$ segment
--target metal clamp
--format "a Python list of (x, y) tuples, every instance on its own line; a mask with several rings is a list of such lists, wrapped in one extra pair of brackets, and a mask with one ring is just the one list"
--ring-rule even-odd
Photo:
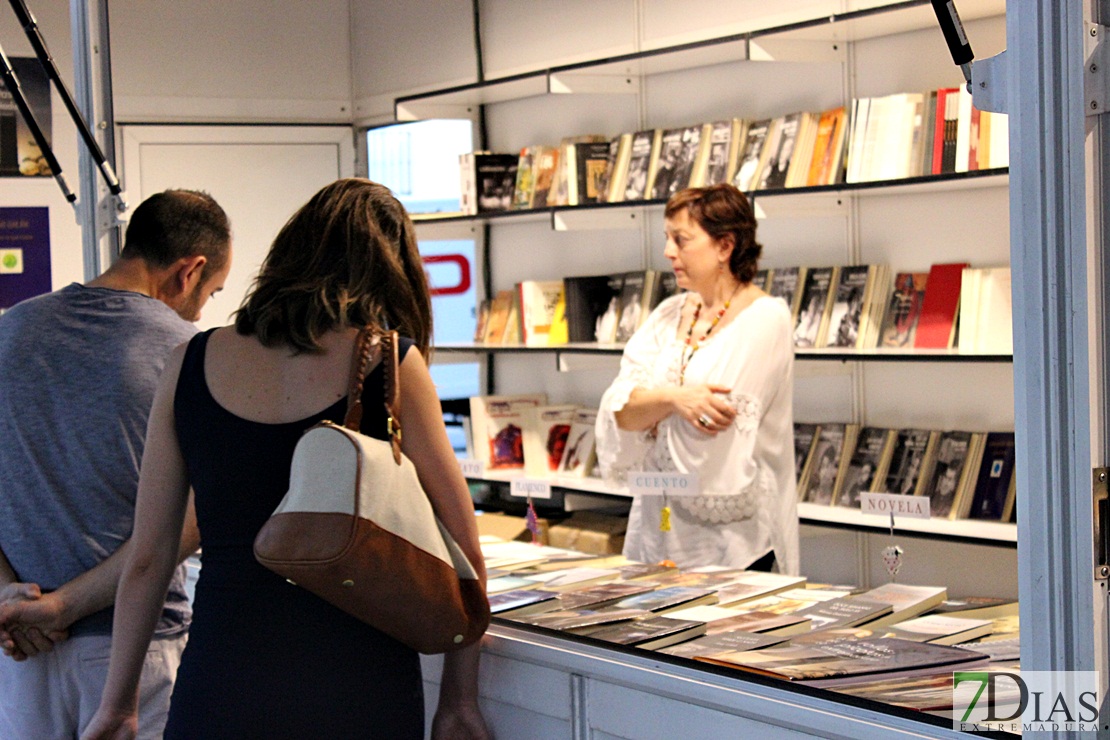
[(1099, 580), (1110, 580), (1110, 548), (1108, 544), (1110, 540), (1110, 494), (1108, 494), (1108, 477), (1110, 477), (1110, 468), (1095, 468), (1093, 472), (1092, 485), (1093, 511), (1093, 532), (1095, 561), (1094, 566), (1094, 579)]

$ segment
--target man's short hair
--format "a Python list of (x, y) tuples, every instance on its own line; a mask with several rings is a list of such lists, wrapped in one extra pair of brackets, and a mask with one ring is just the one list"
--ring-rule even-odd
[(230, 246), (230, 227), (227, 215), (211, 196), (204, 192), (188, 190), (167, 190), (149, 197), (138, 206), (132, 214), (126, 231), (125, 244), (121, 254), (122, 259), (141, 259), (153, 266), (168, 267), (180, 259), (199, 255), (208, 258), (202, 273), (202, 279), (222, 268), (228, 259)]

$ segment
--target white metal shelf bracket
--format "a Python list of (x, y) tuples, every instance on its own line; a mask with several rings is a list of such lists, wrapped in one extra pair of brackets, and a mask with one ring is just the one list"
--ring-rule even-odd
[(994, 56), (976, 61), (971, 65), (972, 82), (971, 87), (973, 102), (977, 110), (997, 113), (1008, 113), (1006, 94), (1010, 70), (1006, 50)]

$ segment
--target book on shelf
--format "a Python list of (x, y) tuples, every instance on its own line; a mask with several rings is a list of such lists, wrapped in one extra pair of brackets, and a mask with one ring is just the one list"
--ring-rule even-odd
[(801, 294), (798, 317), (795, 325), (794, 342), (796, 347), (810, 348), (823, 346), (830, 322), (832, 305), (840, 267), (807, 268)]
[(975, 619), (934, 613), (923, 616), (905, 620), (887, 628), (885, 636), (920, 642), (927, 642), (944, 645), (952, 645), (969, 641), (991, 634), (993, 625), (990, 619)]
[(893, 608), (891, 613), (869, 622), (867, 626), (872, 628), (889, 626), (930, 611), (947, 598), (947, 592), (944, 587), (920, 586), (897, 583), (887, 583), (864, 592), (857, 598), (888, 604)]
[(615, 341), (616, 320), (619, 316), (619, 297), (623, 276), (598, 275), (569, 277), (563, 279), (566, 307), (565, 312), (569, 342), (575, 343), (603, 341), (599, 334), (599, 326), (602, 322), (602, 317), (612, 308), (614, 320), (604, 322), (607, 328), (613, 328), (612, 338), (605, 338), (604, 341)]
[(498, 291), (490, 301), (487, 318), (485, 323), (483, 340), (484, 344), (498, 345), (503, 343), (510, 317), (513, 299), (513, 290), (506, 289)]
[(895, 441), (896, 434), (895, 430), (873, 427), (864, 427), (859, 430), (854, 448), (850, 453), (844, 475), (838, 482), (834, 496), (834, 502), (838, 507), (860, 508), (860, 493), (875, 490), (876, 483), (882, 480), (882, 464), (887, 462)]
[(855, 442), (859, 427), (855, 424), (829, 423), (820, 425), (817, 441), (811, 453), (811, 460), (807, 463), (808, 474), (799, 491), (799, 500), (810, 503), (828, 505), (832, 503), (837, 481), (841, 476), (841, 471), (847, 467), (847, 461)]
[(660, 147), (648, 177), (650, 197), (654, 199), (665, 200), (675, 193), (689, 186), (702, 135), (702, 126), (690, 126), (679, 128), (662, 130)]
[(473, 342), (476, 344), (484, 343), (491, 309), (492, 299), (483, 299), (477, 303), (475, 310), (475, 330), (473, 336)]
[(762, 290), (767, 291), (769, 287), (770, 278), (772, 271), (768, 268), (757, 269), (750, 283), (754, 286)]
[(661, 128), (637, 132), (632, 135), (629, 150), (629, 159), (623, 197), (621, 200), (628, 201), (643, 200), (651, 194), (649, 177), (652, 171), (653, 162), (657, 159), (662, 137)]
[(1018, 600), (999, 597), (973, 596), (947, 598), (933, 608), (932, 613), (976, 619), (988, 619), (992, 620), (1002, 617), (1018, 617)]
[(796, 325), (798, 317), (806, 275), (806, 267), (785, 267), (769, 270), (769, 284), (767, 291), (770, 296), (783, 299), (790, 310), (792, 325)]
[(711, 589), (683, 586), (670, 586), (622, 599), (614, 604), (620, 608), (628, 608), (643, 609), (659, 614), (664, 614), (693, 606), (717, 603), (717, 592)]
[(500, 343), (508, 346), (515, 346), (523, 344), (522, 311), (521, 297), (518, 285), (510, 291), (509, 310), (503, 335)]
[(790, 158), (785, 184), (789, 188), (806, 186), (810, 167), (814, 154), (816, 143), (818, 123), (820, 117), (819, 113), (804, 112), (800, 114), (798, 131), (795, 141), (794, 150)]
[(471, 427), (475, 438), (474, 448), (476, 456), (488, 469), (523, 468), (524, 462), (523, 429), (525, 408), (532, 408), (546, 404), (546, 394), (519, 394), (521, 395), (479, 396), (470, 398)]
[(632, 646), (650, 650), (666, 647), (702, 636), (705, 632), (705, 623), (688, 620), (679, 620), (655, 616), (636, 619), (593, 632), (590, 636), (596, 639), (621, 645)]
[(799, 491), (808, 471), (807, 464), (812, 458), (812, 451), (818, 437), (819, 426), (815, 424), (795, 422), (794, 427), (795, 474), (795, 479)]
[(977, 454), (981, 455), (982, 434), (955, 430), (942, 432), (936, 442), (933, 453), (926, 461), (927, 468), (923, 474), (917, 494), (930, 498), (931, 517), (955, 519), (960, 509), (960, 500), (977, 475)]
[(740, 652), (748, 650), (756, 650), (780, 644), (788, 640), (790, 636), (754, 633), (737, 629), (732, 631), (697, 638), (674, 645), (657, 649), (657, 652), (673, 656), (691, 659), (720, 652)]
[(650, 301), (650, 292), (652, 286), (647, 285), (650, 271), (629, 271), (623, 274), (619, 299), (619, 312), (614, 340), (622, 343), (628, 341), (646, 318), (647, 314), (646, 308)]
[(791, 681), (803, 681), (812, 686), (833, 687), (859, 681), (910, 675), (940, 669), (947, 671), (964, 669), (984, 664), (986, 660), (982, 654), (956, 647), (914, 642), (895, 638), (856, 639), (771, 647), (756, 651), (724, 652), (697, 658), (700, 660)]
[(737, 188), (745, 192), (750, 192), (755, 190), (760, 180), (762, 167), (766, 154), (765, 144), (774, 119), (763, 119), (750, 122), (741, 147), (739, 151), (737, 169), (732, 181)]
[(530, 208), (544, 208), (550, 205), (549, 200), (559, 167), (560, 149), (554, 146), (538, 145), (533, 148), (533, 157), (532, 164), (534, 184)]
[(522, 148), (518, 157), (518, 163), (512, 203), (512, 210), (531, 209), (535, 187), (535, 177), (534, 160), (536, 147), (527, 146)]
[(568, 404), (527, 407), (523, 411), (524, 470), (527, 475), (539, 477), (549, 476), (557, 471), (563, 455), (577, 406)]
[(810, 630), (810, 622), (807, 618), (793, 614), (780, 614), (764, 611), (746, 611), (713, 605), (700, 605), (674, 611), (668, 614), (667, 618), (672, 618), (699, 621), (706, 623), (706, 634), (711, 635), (723, 634), (739, 630), (752, 633), (787, 636), (805, 633)]
[(615, 343), (620, 329), (620, 320), (622, 309), (622, 300), (624, 288), (625, 275), (624, 273), (605, 276), (611, 293), (611, 297), (604, 310), (597, 318), (595, 324), (595, 338), (598, 343), (603, 344)]
[(775, 119), (768, 137), (768, 143), (771, 147), (760, 174), (759, 189), (777, 189), (786, 187), (787, 177), (791, 161), (796, 152), (796, 145), (802, 118), (802, 113), (793, 113)]
[(512, 206), (519, 156), (514, 154), (483, 152), (469, 152), (460, 156), (461, 198), (460, 203), (462, 212), (468, 215), (509, 210)]
[(892, 613), (893, 609), (892, 604), (854, 596), (843, 596), (818, 603), (793, 613), (798, 616), (811, 620), (811, 630), (840, 629), (866, 625)]
[(899, 272), (894, 279), (892, 292), (883, 318), (878, 347), (913, 348), (917, 326), (920, 318), (927, 284), (928, 273), (920, 272)]
[(579, 408), (576, 412), (569, 431), (563, 456), (558, 469), (559, 474), (576, 477), (586, 477), (592, 473), (596, 459), (595, 440), (595, 428), (597, 413), (597, 409), (589, 409)]
[(1016, 453), (1015, 436), (1013, 432), (988, 432), (985, 437), (980, 465), (971, 496), (967, 497), (967, 507), (961, 511), (961, 516), (974, 519), (1001, 521), (1007, 521), (1015, 500), (1015, 457)]
[(901, 429), (896, 432), (891, 450), (890, 459), (885, 466), (885, 474), (880, 484), (875, 490), (879, 492), (914, 496), (921, 481), (922, 474), (940, 432), (914, 429)]
[(607, 164), (606, 183), (606, 202), (620, 202), (628, 199), (626, 192), (628, 183), (632, 153), (633, 133), (624, 133), (610, 141), (609, 163)]
[(746, 131), (746, 122), (738, 117), (730, 120), (719, 121), (708, 124), (709, 128), (708, 145), (705, 149), (706, 154), (703, 166), (696, 166), (691, 185), (706, 186), (730, 182), (730, 176), (737, 165), (740, 142)]
[(1011, 283), (1011, 271), (1009, 267), (969, 268), (962, 271), (957, 344), (961, 352), (980, 353), (1013, 354), (1013, 329)]
[(885, 293), (884, 278), (889, 274), (885, 265), (853, 265), (839, 268), (835, 290), (833, 294), (827, 333), (823, 346), (851, 348), (862, 348), (875, 345), (870, 339), (877, 332), (872, 328), (873, 316), (877, 311), (872, 304), (877, 293)]
[(932, 264), (927, 280), (927, 287), (914, 340), (914, 347), (920, 349), (947, 349), (952, 347), (955, 341), (957, 314), (959, 309), (963, 268), (969, 267), (967, 263)]
[(809, 168), (804, 185), (811, 186), (832, 185), (840, 182), (843, 166), (847, 124), (846, 108), (842, 106), (819, 113), (816, 132)]
[(563, 299), (564, 285), (563, 280), (525, 280), (517, 285), (521, 309), (521, 332), (524, 345), (529, 347), (548, 346), (551, 331), (559, 301)]
[(570, 141), (564, 146), (565, 174), (567, 185), (567, 196), (564, 204), (573, 206), (603, 202), (607, 195), (607, 184), (606, 177), (609, 159), (610, 142), (598, 137), (589, 137), (596, 140), (582, 141)]
[(971, 130), (973, 114), (972, 96), (966, 87), (961, 85), (958, 89), (957, 96), (957, 114), (954, 172), (967, 172), (970, 168), (971, 142)]

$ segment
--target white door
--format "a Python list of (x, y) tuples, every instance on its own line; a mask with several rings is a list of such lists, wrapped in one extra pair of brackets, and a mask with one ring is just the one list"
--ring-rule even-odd
[(227, 324), (249, 288), (274, 237), (290, 216), (324, 185), (338, 178), (353, 176), (355, 155), (350, 127), (182, 126), (122, 125), (122, 149), (121, 176), (129, 204), (134, 207), (151, 195), (171, 187), (206, 191), (225, 209), (231, 222), (233, 245), (233, 264), (225, 289), (206, 305), (197, 327), (204, 329)]

